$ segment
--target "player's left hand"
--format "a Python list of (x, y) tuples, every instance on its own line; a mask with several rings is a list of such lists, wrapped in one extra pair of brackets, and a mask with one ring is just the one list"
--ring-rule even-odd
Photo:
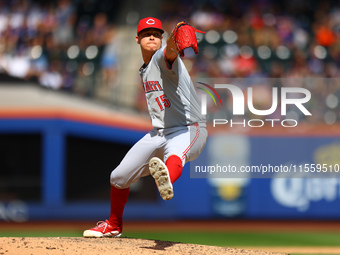
[(181, 57), (185, 56), (184, 55), (184, 49), (191, 47), (194, 51), (196, 55), (197, 54), (199, 50), (198, 49), (197, 40), (195, 32), (204, 33), (206, 33), (191, 26), (188, 22), (184, 21), (178, 23), (174, 29), (172, 34), (174, 42), (176, 43), (178, 51)]

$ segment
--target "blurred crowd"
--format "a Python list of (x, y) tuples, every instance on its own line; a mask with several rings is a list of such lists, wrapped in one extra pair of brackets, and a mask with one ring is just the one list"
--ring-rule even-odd
[(101, 5), (92, 1), (74, 1), (68, 0), (46, 1), (18, 0), (1, 0), (0, 5), (0, 70), (8, 75), (36, 82), (46, 87), (57, 90), (67, 90), (81, 95), (90, 97), (94, 95), (94, 84), (98, 81), (96, 77), (100, 77), (100, 82), (106, 85), (113, 82), (117, 63), (115, 50), (106, 55), (105, 48), (115, 38), (115, 28), (113, 24), (108, 18), (108, 13), (114, 14), (114, 6), (107, 1), (102, 1)]
[[(272, 102), (272, 86), (278, 87), (289, 86), (304, 87), (311, 92), (312, 98), (306, 105), (313, 116), (306, 118), (299, 109), (292, 107), (288, 109), (287, 117), (307, 122), (332, 124), (340, 119), (340, 83), (339, 79), (340, 75), (340, 1), (308, 1), (298, 0), (293, 3), (278, 1), (263, 0), (255, 1), (218, 1), (185, 1), (186, 5), (181, 5), (168, 3), (163, 13), (168, 31), (174, 26), (178, 20), (186, 19), (189, 10), (189, 22), (207, 33), (203, 35), (198, 34), (200, 54), (196, 55), (189, 50), (184, 61), (194, 80), (199, 81), (207, 78), (222, 78), (226, 81), (232, 82), (239, 81), (238, 86), (243, 89), (246, 96), (249, 85), (253, 86), (254, 106), (258, 109), (270, 109)], [(231, 93), (224, 95), (219, 89), (219, 94), (226, 97), (227, 103), (223, 109), (216, 110), (216, 116), (221, 116), (220, 112), (229, 113), (230, 118), (232, 106)], [(247, 118), (255, 118), (248, 112)], [(210, 79), (211, 86), (215, 80)], [(216, 83), (224, 82), (220, 79)], [(293, 85), (292, 78), (296, 81)], [(303, 95), (291, 95), (298, 97)]]
[[(312, 83), (310, 79), (302, 81), (300, 85), (311, 91), (312, 98), (307, 105), (314, 117), (304, 118), (299, 113), (298, 109), (292, 110), (291, 116), (309, 122), (324, 122), (331, 124), (340, 120), (340, 85), (338, 81), (340, 73), (340, 1), (313, 0), (309, 1), (297, 0), (293, 4), (288, 2), (265, 0), (250, 1), (214, 0), (200, 0), (170, 1), (162, 0), (157, 18), (161, 18), (165, 30), (169, 33), (178, 21), (185, 20), (207, 33), (198, 35), (200, 53), (196, 55), (188, 49), (183, 59), (194, 81), (209, 78), (258, 79), (315, 78)], [(110, 1), (76, 1), (66, 0), (46, 1), (2, 0), (0, 4), (0, 71), (28, 80), (36, 80), (42, 85), (53, 89), (66, 90), (84, 96), (95, 97), (95, 86), (114, 87), (119, 64), (117, 51), (115, 51), (114, 42), (117, 33), (115, 15), (120, 10), (116, 2)], [(258, 108), (271, 106), (272, 82), (260, 82), (254, 85), (261, 95), (254, 98), (254, 103)], [(142, 99), (137, 101), (135, 108), (141, 110), (146, 109), (140, 106)], [(229, 102), (226, 109), (219, 109), (227, 112), (231, 106)], [(287, 86), (280, 81), (281, 86)], [(226, 100), (231, 101), (226, 94)]]
[[(168, 4), (163, 14), (167, 29), (170, 30), (178, 20), (187, 19), (192, 24), (207, 32), (201, 40), (200, 47), (203, 52), (200, 56), (201, 64), (197, 67), (199, 71), (213, 77), (251, 77), (255, 76), (278, 77), (287, 76), (302, 77), (318, 75), (324, 77), (338, 77), (340, 72), (340, 1), (297, 1), (292, 4), (276, 1), (262, 0), (260, 1), (186, 1), (188, 6), (173, 4)], [(182, 8), (192, 12), (183, 14)]]

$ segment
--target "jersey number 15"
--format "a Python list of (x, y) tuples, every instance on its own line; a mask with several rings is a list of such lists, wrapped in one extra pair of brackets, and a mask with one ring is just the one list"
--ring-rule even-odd
[(155, 98), (155, 100), (160, 108), (161, 112), (162, 111), (166, 108), (170, 107), (170, 105), (171, 105), (169, 100), (168, 100), (164, 94), (160, 96)]

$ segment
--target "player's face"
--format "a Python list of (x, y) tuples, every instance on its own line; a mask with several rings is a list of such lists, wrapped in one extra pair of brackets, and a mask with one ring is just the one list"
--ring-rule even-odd
[(141, 45), (141, 47), (143, 50), (152, 51), (154, 52), (161, 48), (162, 40), (162, 34), (159, 30), (155, 29), (146, 29), (148, 30), (141, 31), (139, 35), (137, 36), (136, 37), (136, 42)]

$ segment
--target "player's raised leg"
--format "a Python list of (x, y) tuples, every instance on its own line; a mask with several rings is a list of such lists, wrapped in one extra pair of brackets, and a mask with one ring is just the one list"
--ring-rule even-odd
[(167, 167), (162, 160), (156, 157), (154, 157), (150, 160), (149, 165), (149, 167), (150, 173), (155, 180), (158, 189), (160, 194), (164, 201), (165, 200), (170, 200), (173, 196), (174, 195), (173, 191), (173, 187), (170, 178), (169, 172)]
[(181, 176), (183, 168), (183, 163), (181, 159), (176, 155), (170, 155), (167, 159), (165, 163), (168, 169), (170, 177), (170, 180), (172, 184)]

